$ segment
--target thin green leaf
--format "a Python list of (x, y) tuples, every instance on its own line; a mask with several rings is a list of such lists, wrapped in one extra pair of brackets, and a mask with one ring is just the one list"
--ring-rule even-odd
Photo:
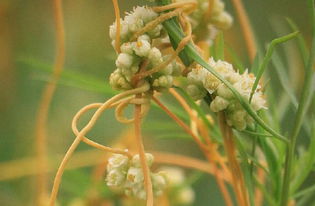
[(251, 102), (253, 95), (255, 92), (257, 88), (259, 81), (263, 74), (271, 58), (273, 51), (277, 45), (285, 42), (291, 39), (296, 37), (299, 32), (296, 31), (296, 32), (291, 33), (282, 37), (272, 40), (271, 44), (269, 45), (263, 60), (261, 65), (259, 67), (254, 84), (252, 88), (252, 89), (249, 101)]
[(310, 139), (310, 144), (308, 148), (305, 152), (299, 159), (297, 164), (296, 165), (296, 170), (298, 171), (294, 176), (294, 178), (292, 182), (292, 193), (293, 193), (298, 190), (299, 186), (300, 187), (307, 177), (312, 170), (315, 163), (315, 126), (313, 126), (311, 134), (313, 134), (311, 138)]
[[(61, 83), (65, 85), (96, 92), (108, 94), (115, 94), (115, 93), (112, 89), (106, 82), (86, 74), (84, 74), (77, 72), (72, 71), (68, 69), (64, 69), (61, 75), (60, 82)], [(29, 65), (31, 69), (34, 69), (42, 71), (48, 74), (52, 73), (52, 65), (50, 65), (41, 61), (31, 58), (19, 58), (18, 61), (24, 64)]]
[(286, 206), (288, 203), (290, 191), (291, 175), (292, 165), (295, 152), (297, 138), (301, 128), (305, 114), (309, 106), (312, 95), (312, 88), (313, 68), (315, 56), (315, 15), (314, 0), (308, 0), (309, 7), (311, 11), (312, 21), (312, 42), (310, 54), (307, 64), (305, 67), (305, 77), (299, 104), (298, 109), (295, 120), (290, 139), (290, 144), (288, 144), (285, 166), (282, 191), (281, 206)]

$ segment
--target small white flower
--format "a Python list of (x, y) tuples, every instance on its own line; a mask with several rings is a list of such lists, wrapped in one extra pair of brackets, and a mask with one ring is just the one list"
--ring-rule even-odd
[(252, 98), (251, 105), (255, 111), (257, 111), (261, 109), (265, 109), (267, 108), (266, 105), (266, 101), (261, 92), (258, 92), (254, 93)]
[(133, 63), (134, 59), (132, 55), (125, 53), (120, 53), (117, 58), (116, 62), (116, 66), (119, 68), (130, 68)]
[(120, 48), (122, 53), (125, 53), (131, 55), (133, 54), (133, 48), (131, 43), (127, 42), (125, 43), (123, 43)]
[(217, 27), (220, 29), (224, 30), (229, 28), (229, 26), (230, 28), (233, 22), (233, 19), (230, 14), (226, 12), (223, 12), (221, 13), (217, 16), (213, 18), (212, 17), (212, 21), (215, 25)]
[[(131, 161), (131, 163), (133, 167), (137, 167), (140, 168), (142, 164), (141, 163), (140, 157), (139, 154), (135, 154), (137, 155), (134, 155)], [(149, 167), (152, 166), (154, 160), (154, 156), (152, 155), (153, 154), (147, 153), (145, 154), (147, 163)]]
[(160, 50), (155, 47), (154, 47), (149, 51), (148, 58), (154, 66), (158, 65), (158, 64), (162, 63), (162, 55), (160, 51)]
[(226, 99), (232, 99), (234, 96), (230, 89), (224, 84), (222, 83), (218, 86), (217, 91), (217, 95), (222, 97)]
[(207, 93), (205, 89), (199, 86), (194, 84), (191, 84), (186, 87), (186, 91), (195, 101), (201, 99), (206, 96)]
[(133, 47), (134, 52), (135, 50), (135, 54), (141, 57), (147, 57), (151, 49), (151, 45), (148, 41), (144, 40), (140, 40), (140, 38), (138, 41), (133, 43), (132, 45)]
[(154, 81), (158, 80), (157, 81), (155, 84), (155, 85), (153, 84), (154, 87), (156, 84), (156, 87), (170, 88), (173, 84), (173, 76), (169, 75), (163, 75), (161, 76), (157, 79)]
[(139, 6), (134, 9), (134, 16), (139, 19), (141, 19), (146, 23), (147, 23), (153, 20), (158, 17), (158, 14), (151, 9), (146, 7), (141, 7)]
[(230, 119), (230, 123), (231, 125), (229, 126), (233, 126), (237, 129), (241, 131), (245, 129), (246, 127), (246, 118), (247, 114), (245, 110), (242, 109), (240, 110), (235, 111), (229, 115), (228, 116), (229, 121)]
[(222, 82), (209, 72), (206, 72), (205, 77), (203, 80), (203, 85), (206, 90), (211, 94), (216, 90), (221, 83)]
[(193, 68), (192, 71), (188, 73), (187, 78), (188, 82), (192, 84), (202, 85), (205, 77), (206, 77), (206, 75), (208, 71), (199, 65), (197, 65), (196, 68)]
[(160, 169), (165, 175), (167, 179), (168, 185), (171, 187), (175, 187), (182, 184), (185, 180), (185, 177), (184, 170), (180, 168), (176, 167), (168, 167), (164, 166), (166, 167), (161, 167)]
[(108, 186), (113, 187), (117, 187), (122, 185), (125, 181), (126, 177), (126, 173), (117, 168), (113, 169), (111, 169), (108, 173), (106, 177), (106, 181)]
[(186, 187), (184, 188), (179, 190), (179, 191), (176, 197), (176, 201), (178, 204), (185, 205), (189, 205), (193, 203), (195, 198), (195, 193), (191, 187)]
[(114, 154), (113, 156), (108, 159), (107, 169), (109, 170), (117, 168), (127, 168), (129, 164), (129, 158), (127, 156), (119, 154)]
[(150, 37), (155, 38), (159, 37), (161, 34), (163, 27), (160, 23), (159, 25), (158, 25), (151, 30), (148, 31), (147, 33), (148, 33)]
[(132, 14), (128, 15), (127, 15), (124, 20), (127, 24), (130, 32), (134, 33), (135, 32), (136, 32), (142, 28), (143, 28), (144, 25), (144, 21), (140, 18), (139, 18)]
[(142, 168), (136, 167), (131, 167), (128, 169), (127, 176), (127, 182), (133, 184), (142, 183), (144, 179), (143, 172), (142, 173)]
[(225, 99), (219, 96), (216, 96), (214, 100), (212, 101), (210, 105), (210, 109), (214, 112), (218, 112), (223, 110), (226, 109), (229, 104), (229, 103), (230, 102)]
[(163, 191), (166, 187), (167, 182), (166, 179), (165, 174), (162, 172), (158, 173), (156, 173), (151, 175), (153, 188), (154, 194), (156, 196), (160, 196), (163, 192)]
[(220, 0), (214, 0), (213, 3), (213, 7), (211, 11), (212, 15), (213, 16), (217, 16), (224, 11), (224, 6), (225, 8), (224, 2), (223, 2)]
[(125, 90), (130, 89), (132, 88), (130, 84), (126, 79), (121, 73), (119, 69), (116, 69), (110, 76), (109, 81), (110, 85), (115, 89), (120, 90)]

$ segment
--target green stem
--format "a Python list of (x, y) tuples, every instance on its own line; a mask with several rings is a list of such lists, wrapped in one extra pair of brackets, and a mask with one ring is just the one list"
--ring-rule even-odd
[(297, 31), (294, 32), (279, 38), (277, 38), (271, 41), (270, 45), (269, 45), (265, 56), (263, 60), (261, 65), (259, 67), (254, 84), (252, 88), (251, 94), (250, 97), (249, 102), (251, 102), (253, 95), (255, 92), (258, 85), (259, 81), (263, 74), (270, 60), (274, 50), (277, 45), (285, 42), (297, 36), (299, 32)]
[(280, 204), (282, 206), (288, 206), (289, 199), (291, 176), (292, 164), (294, 156), (296, 145), (298, 135), (301, 128), (304, 117), (310, 102), (310, 98), (312, 94), (312, 72), (313, 74), (312, 68), (314, 63), (315, 49), (315, 17), (314, 4), (313, 0), (308, 0), (309, 6), (311, 9), (312, 18), (313, 34), (312, 45), (308, 62), (305, 68), (305, 76), (303, 88), (298, 109), (295, 120), (294, 125), (287, 150), (286, 160), (285, 165), (283, 183), (282, 190), (282, 194)]

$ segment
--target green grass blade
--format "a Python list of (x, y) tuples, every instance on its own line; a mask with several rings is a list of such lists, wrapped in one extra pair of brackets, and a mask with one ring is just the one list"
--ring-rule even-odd
[(312, 42), (310, 54), (307, 64), (305, 68), (305, 77), (301, 96), (299, 105), (291, 135), (290, 140), (290, 144), (288, 144), (285, 167), (282, 191), (282, 196), (280, 204), (282, 206), (286, 206), (288, 203), (290, 191), (291, 174), (292, 166), (296, 145), (297, 138), (300, 131), (302, 125), (303, 119), (308, 108), (312, 94), (312, 85), (313, 71), (312, 71), (314, 63), (315, 55), (315, 15), (314, 0), (308, 0), (309, 8), (311, 9), (312, 23)]
[(299, 32), (295, 31), (297, 32), (294, 32), (279, 38), (277, 38), (273, 40), (272, 41), (268, 47), (268, 48), (261, 64), (259, 67), (254, 84), (251, 92), (250, 99), (249, 101), (251, 102), (253, 95), (255, 92), (257, 88), (259, 81), (263, 74), (271, 58), (273, 51), (274, 50), (276, 46), (289, 40), (296, 37)]
[[(66, 69), (61, 73), (60, 83), (65, 85), (96, 92), (100, 93), (111, 94), (115, 94), (114, 90), (110, 87), (108, 83), (99, 79), (86, 74), (84, 74), (77, 72), (72, 71), (68, 69)], [(50, 65), (44, 62), (31, 58), (19, 58), (18, 61), (29, 66), (31, 69), (35, 69), (46, 73), (49, 74), (52, 72), (52, 65)]]

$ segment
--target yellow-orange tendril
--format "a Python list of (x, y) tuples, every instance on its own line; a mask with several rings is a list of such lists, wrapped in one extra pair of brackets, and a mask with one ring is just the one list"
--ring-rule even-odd
[(119, 7), (118, 0), (112, 0), (114, 8), (116, 20), (116, 28), (115, 45), (115, 49), (119, 54), (120, 52), (120, 27), (121, 29), (120, 20), (121, 20), (120, 17), (120, 11)]

